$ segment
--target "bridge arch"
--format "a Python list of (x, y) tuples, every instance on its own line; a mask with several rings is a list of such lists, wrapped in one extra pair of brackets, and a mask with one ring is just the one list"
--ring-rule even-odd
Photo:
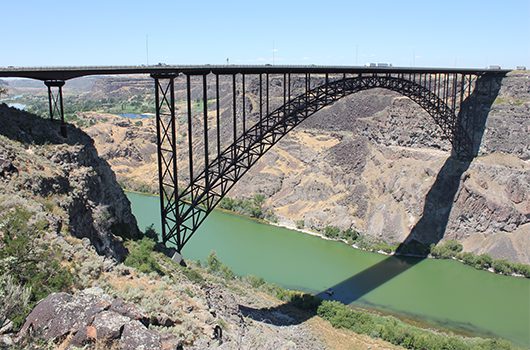
[(194, 177), (185, 189), (180, 190), (176, 200), (165, 207), (162, 212), (170, 222), (174, 223), (173, 230), (169, 230), (163, 237), (163, 243), (170, 241), (175, 244), (179, 252), (207, 216), (245, 173), (271, 148), (290, 131), (302, 122), (320, 110), (351, 94), (375, 88), (382, 88), (397, 92), (411, 99), (426, 111), (440, 128), (443, 136), (450, 140), (456, 153), (464, 150), (470, 141), (469, 135), (459, 126), (458, 118), (453, 109), (446, 104), (443, 99), (423, 85), (401, 77), (374, 74), (345, 78), (327, 82), (291, 99), (285, 104), (276, 109), (248, 129), (242, 134), (217, 157), (206, 165), (203, 171)]

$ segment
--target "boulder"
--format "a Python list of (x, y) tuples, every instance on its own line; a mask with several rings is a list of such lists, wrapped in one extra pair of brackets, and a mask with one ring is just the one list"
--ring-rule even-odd
[[(104, 343), (106, 347), (116, 346), (121, 349), (162, 349), (162, 342), (160, 334), (147, 328), (150, 319), (135, 306), (118, 299), (113, 299), (99, 288), (89, 288), (73, 295), (65, 293), (53, 293), (41, 301), (30, 313), (19, 333), (19, 337), (23, 340), (30, 337), (68, 346), (81, 347)], [(157, 323), (164, 326), (175, 324), (167, 315), (160, 315)], [(171, 337), (164, 340), (165, 343), (174, 341)]]

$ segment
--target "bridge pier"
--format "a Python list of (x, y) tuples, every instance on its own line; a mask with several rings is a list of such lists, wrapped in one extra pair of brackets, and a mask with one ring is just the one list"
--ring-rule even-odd
[(64, 114), (63, 99), (62, 88), (66, 82), (63, 80), (45, 80), (44, 82), (48, 89), (49, 114), (52, 121), (54, 120), (54, 116), (58, 115), (60, 119), (60, 132), (62, 136), (66, 138), (67, 134), (66, 125), (64, 119)]
[(180, 252), (183, 246), (181, 234), (181, 222), (179, 213), (178, 196), (177, 162), (176, 139), (175, 79), (179, 75), (176, 73), (150, 74), (155, 82), (155, 104), (157, 139), (157, 148), (160, 206), (161, 211), (162, 237), (162, 241), (165, 245), (170, 237), (176, 236), (176, 251)]

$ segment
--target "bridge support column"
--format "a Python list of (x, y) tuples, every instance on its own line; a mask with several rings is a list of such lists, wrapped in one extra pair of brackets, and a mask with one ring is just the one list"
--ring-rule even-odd
[(44, 82), (48, 89), (49, 112), (51, 121), (54, 121), (54, 116), (58, 116), (60, 119), (60, 132), (63, 137), (67, 137), (67, 133), (66, 126), (64, 119), (64, 114), (63, 99), (62, 88), (65, 83), (63, 80), (47, 80)]
[(155, 82), (155, 90), (157, 141), (158, 169), (159, 181), (159, 189), (162, 231), (162, 241), (165, 245), (171, 238), (177, 238), (172, 240), (176, 245), (177, 252), (180, 252), (183, 246), (181, 234), (181, 226), (178, 202), (178, 187), (177, 164), (176, 137), (175, 95), (174, 84), (177, 73), (151, 74)]

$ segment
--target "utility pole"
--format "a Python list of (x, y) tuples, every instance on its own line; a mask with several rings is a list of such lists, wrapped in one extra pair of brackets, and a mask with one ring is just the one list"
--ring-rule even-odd
[(149, 51), (148, 38), (148, 34), (146, 34), (146, 63), (148, 67), (149, 65)]
[(272, 63), (274, 66), (275, 62), (275, 45), (273, 40), (272, 58)]

